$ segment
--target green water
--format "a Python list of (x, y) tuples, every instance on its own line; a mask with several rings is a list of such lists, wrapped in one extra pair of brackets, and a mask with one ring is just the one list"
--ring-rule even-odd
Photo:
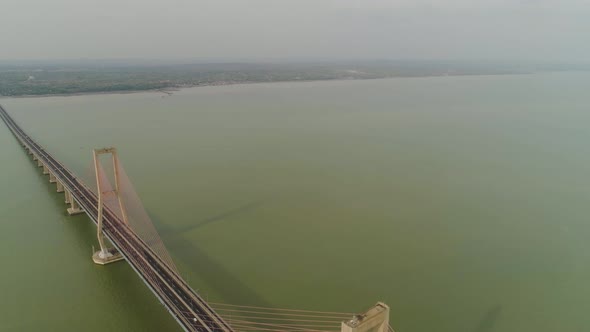
[[(115, 145), (119, 150), (124, 166), (182, 273), (191, 286), (210, 301), (333, 311), (362, 311), (380, 299), (391, 306), (391, 325), (399, 332), (590, 331), (590, 251), (588, 239), (590, 235), (590, 117), (589, 73), (547, 73), (534, 75), (416, 78), (381, 80), (240, 85), (186, 89), (166, 98), (157, 93), (11, 99), (0, 99), (17, 123), (81, 177), (88, 177), (92, 148)], [(63, 194), (57, 194), (2, 124), (0, 128), (1, 165), (0, 182), (0, 331), (178, 331), (177, 325), (125, 262), (101, 268), (90, 260), (96, 230), (85, 216), (66, 217)]]

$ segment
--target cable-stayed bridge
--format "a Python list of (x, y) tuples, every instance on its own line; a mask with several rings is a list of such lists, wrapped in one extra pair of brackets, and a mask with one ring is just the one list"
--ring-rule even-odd
[[(84, 183), (33, 139), (29, 137), (0, 104), (0, 117), (20, 143), (49, 177), (50, 183), (56, 183), (57, 191), (65, 193), (65, 201), (72, 206), (67, 210), (70, 215), (84, 213), (97, 225), (97, 236), (101, 248), (92, 256), (96, 264), (106, 264), (125, 259), (185, 331), (214, 332), (255, 331), (340, 331), (355, 332), (374, 331), (378, 332), (393, 331), (389, 325), (389, 307), (382, 303), (376, 305), (364, 314), (356, 315), (350, 313), (313, 311), (289, 309), (268, 308), (217, 303), (213, 305), (207, 302), (183, 280), (141, 203), (118, 158), (116, 148), (94, 149), (94, 165), (97, 185), (94, 189)], [(105, 155), (111, 155), (113, 186), (101, 162)], [(114, 247), (109, 249), (103, 237), (107, 238)]]

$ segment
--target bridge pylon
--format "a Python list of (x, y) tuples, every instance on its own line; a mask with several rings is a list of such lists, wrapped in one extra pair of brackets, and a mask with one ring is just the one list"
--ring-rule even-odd
[[(124, 222), (128, 225), (127, 213), (120, 194), (119, 171), (119, 162), (117, 152), (114, 147), (98, 149), (93, 150), (93, 155), (97, 185), (98, 199), (98, 210), (97, 233), (97, 238), (101, 249), (93, 254), (93, 261), (97, 264), (104, 265), (122, 260), (123, 257), (116, 248), (109, 248), (104, 244), (103, 227), (103, 218), (105, 194), (115, 194), (117, 197), (123, 218)], [(100, 180), (100, 163), (99, 156), (104, 154), (110, 154), (112, 159), (115, 182), (115, 189), (112, 191), (105, 192)]]
[(393, 332), (393, 330), (389, 324), (389, 314), (390, 308), (384, 302), (379, 302), (364, 313), (359, 315), (355, 315), (351, 320), (346, 320), (341, 323), (341, 332)]

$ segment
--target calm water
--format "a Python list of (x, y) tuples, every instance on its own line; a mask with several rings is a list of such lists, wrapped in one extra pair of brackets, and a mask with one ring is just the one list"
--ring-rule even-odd
[[(589, 73), (552, 73), (535, 75), (419, 78), (383, 80), (244, 85), (185, 89), (168, 98), (156, 93), (13, 99), (0, 101), (27, 132), (82, 177), (90, 176), (91, 148), (114, 145), (176, 263), (190, 284), (210, 301), (336, 311), (362, 311), (380, 299), (392, 306), (391, 322), (397, 332), (584, 331), (590, 330), (590, 246), (590, 148)], [(0, 182), (0, 331), (179, 331), (176, 324), (125, 262), (101, 268), (91, 263), (91, 247), (96, 246), (95, 229), (85, 216), (66, 217), (63, 194), (57, 194), (2, 124), (0, 128), (1, 165)]]

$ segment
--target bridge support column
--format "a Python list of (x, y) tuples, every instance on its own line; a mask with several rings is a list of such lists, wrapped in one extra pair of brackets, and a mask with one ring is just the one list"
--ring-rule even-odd
[(32, 157), (33, 161), (37, 161), (38, 159), (38, 158), (34, 153)]
[(65, 202), (66, 204), (70, 204), (71, 202), (71, 193), (67, 190), (65, 190)]
[(389, 332), (389, 308), (385, 303), (379, 302), (366, 312), (362, 314), (354, 316), (352, 320), (343, 321), (341, 324), (341, 332)]
[(49, 172), (48, 168), (44, 165), (43, 166), (43, 174), (45, 175), (49, 174)]
[(70, 197), (71, 207), (67, 209), (67, 211), (70, 216), (79, 214), (84, 213), (84, 210), (82, 209), (81, 208), (76, 200), (70, 195)]
[(50, 173), (49, 176), (49, 182), (52, 183), (56, 183), (57, 181), (57, 180), (53, 173)]
[(42, 160), (37, 160), (37, 165), (38, 167), (42, 167), (43, 165), (41, 161)]
[(56, 184), (57, 188), (57, 192), (60, 193), (64, 192), (64, 188), (63, 184), (59, 181), (58, 180)]

